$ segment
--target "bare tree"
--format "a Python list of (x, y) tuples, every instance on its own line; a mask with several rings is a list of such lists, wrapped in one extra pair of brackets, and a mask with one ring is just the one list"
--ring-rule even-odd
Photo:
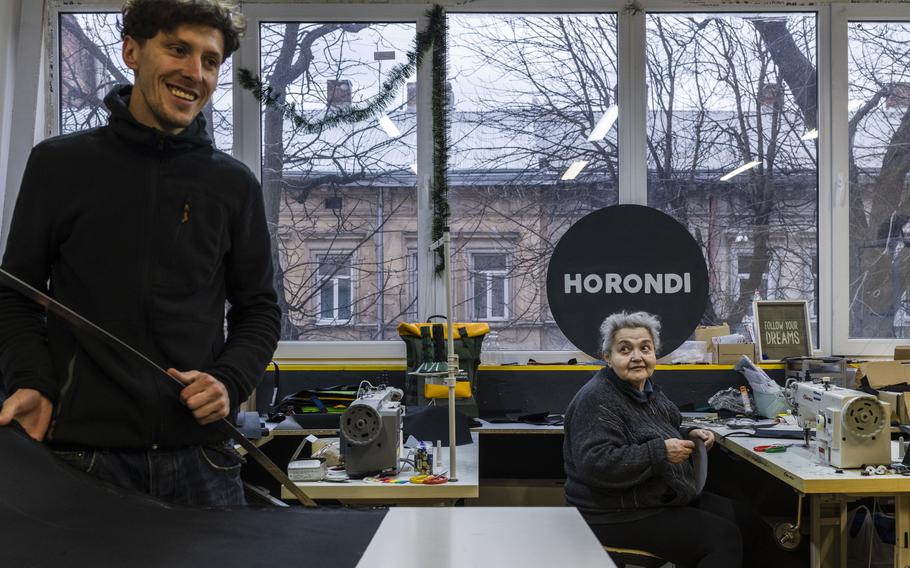
[[(463, 317), (478, 318), (484, 289), (477, 285), (478, 271), (471, 263), (475, 253), (497, 252), (507, 257), (508, 308), (494, 328), (498, 330), (502, 348), (547, 349), (571, 347), (555, 325), (546, 300), (546, 267), (556, 243), (568, 228), (587, 213), (618, 202), (616, 128), (598, 137), (590, 136), (601, 119), (616, 106), (616, 19), (614, 15), (551, 17), (496, 16), (487, 17), (450, 15), (452, 62), (450, 71), (456, 98), (452, 121), (452, 160), (449, 179), (454, 224), (458, 226), (457, 243), (462, 260), (455, 281), (463, 284), (458, 304)], [(563, 179), (571, 164), (584, 165), (575, 179)]]
[[(382, 132), (375, 120), (340, 126), (310, 134), (293, 126), (276, 106), (263, 109), (263, 187), (274, 246), (275, 283), (283, 310), (283, 339), (383, 339), (389, 326), (413, 308), (411, 296), (401, 294), (407, 272), (407, 250), (390, 253), (383, 238), (390, 229), (388, 222), (413, 209), (414, 176), (401, 167), (402, 158), (413, 151), (410, 142), (415, 124), (413, 113), (400, 111), (396, 117), (403, 132), (397, 135)], [(292, 103), (313, 122), (345, 110), (352, 104), (367, 104), (382, 80), (379, 65), (372, 60), (379, 50), (395, 50), (383, 36), (390, 28), (405, 38), (403, 27), (363, 24), (308, 24), (293, 23), (265, 25), (261, 46), (264, 79), (281, 102)], [(326, 307), (330, 286), (343, 287), (340, 298), (332, 298), (331, 310)]]
[[(853, 23), (850, 28), (850, 98), (858, 102), (848, 123), (850, 204), (849, 223), (851, 248), (849, 252), (851, 305), (850, 336), (888, 338), (897, 336), (895, 317), (905, 309), (907, 283), (908, 253), (904, 244), (905, 226), (910, 206), (906, 181), (910, 165), (910, 100), (903, 92), (910, 78), (906, 25), (899, 24)], [(779, 22), (752, 21), (770, 48), (775, 61), (787, 73), (787, 83), (805, 117), (817, 116), (816, 83), (805, 79), (815, 75), (813, 65), (793, 49), (794, 38)]]
[[(791, 264), (811, 264), (815, 254), (816, 182), (814, 144), (799, 140), (807, 124), (798, 106), (784, 91), (790, 74), (782, 72), (754, 29), (743, 19), (680, 16), (649, 19), (649, 201), (687, 225), (705, 250), (712, 276), (711, 301), (704, 320), (741, 323), (756, 294), (767, 288), (771, 264), (782, 266), (772, 278), (776, 294), (797, 296), (813, 293), (803, 273), (797, 278)], [(454, 37), (474, 59), (474, 67), (458, 70), (464, 77), (480, 77), (485, 84), (466, 111), (460, 101), (453, 117), (456, 170), (453, 175), (455, 217), (473, 219), (472, 239), (489, 233), (493, 227), (508, 227), (522, 238), (502, 245), (514, 260), (509, 273), (523, 294), (543, 294), (541, 272), (562, 232), (588, 211), (616, 202), (616, 136), (589, 140), (600, 118), (615, 102), (615, 17), (495, 17), (471, 22), (467, 37)], [(512, 314), (506, 328), (538, 329), (549, 321), (543, 297), (537, 297), (537, 308)], [(732, 248), (726, 239), (735, 228), (745, 231), (740, 253), (748, 255), (748, 279), (730, 278)], [(718, 181), (721, 174), (753, 159), (762, 161), (761, 167), (728, 183)], [(571, 162), (587, 161), (584, 173), (571, 183), (557, 179)], [(814, 26), (803, 23), (795, 37), (814, 33)], [(517, 306), (535, 306), (533, 300), (512, 297)], [(514, 342), (522, 341), (528, 334), (513, 333)]]

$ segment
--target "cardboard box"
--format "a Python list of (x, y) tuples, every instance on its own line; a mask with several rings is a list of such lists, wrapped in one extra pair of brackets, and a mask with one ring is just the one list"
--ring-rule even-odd
[(901, 361), (868, 361), (870, 362), (861, 363), (855, 377), (856, 384), (859, 384), (863, 377), (867, 378), (871, 387), (877, 389), (881, 387), (902, 384), (910, 383), (910, 364), (906, 364)]
[(755, 343), (733, 343), (731, 344), (718, 344), (714, 345), (714, 361), (716, 364), (731, 365), (737, 364), (744, 354), (753, 361), (755, 360)]
[(891, 421), (896, 421), (901, 424), (910, 424), (910, 396), (904, 396), (909, 393), (897, 392), (891, 392), (880, 390), (877, 397), (884, 402), (887, 402), (891, 407)]
[(900, 346), (895, 346), (894, 353), (893, 360), (910, 360), (910, 345), (904, 345)]
[(712, 344), (711, 338), (717, 336), (731, 335), (729, 327), (726, 323), (719, 326), (698, 326), (694, 332), (694, 341), (704, 341), (709, 348)]

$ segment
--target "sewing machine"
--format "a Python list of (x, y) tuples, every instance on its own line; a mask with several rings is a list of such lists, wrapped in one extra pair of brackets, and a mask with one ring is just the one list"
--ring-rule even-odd
[(344, 412), (340, 421), (341, 450), (345, 460), (345, 466), (348, 477), (362, 477), (373, 474), (395, 475), (398, 471), (402, 409), (400, 403), (404, 393), (399, 389), (383, 386), (377, 387), (370, 385), (359, 389), (357, 398)]
[(871, 395), (859, 391), (834, 386), (824, 377), (819, 381), (804, 381), (788, 380), (785, 388), (789, 399), (796, 409), (798, 423), (808, 433), (813, 427), (816, 431), (816, 447), (821, 461), (836, 468), (855, 468), (865, 465), (891, 464), (890, 429), (890, 405)]

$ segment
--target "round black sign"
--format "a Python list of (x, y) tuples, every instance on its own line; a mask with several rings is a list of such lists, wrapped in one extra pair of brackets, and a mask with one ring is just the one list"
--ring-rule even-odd
[(708, 278), (705, 260), (698, 244), (685, 227), (671, 217), (653, 208), (636, 205), (619, 205), (604, 208), (588, 214), (568, 229), (555, 248), (548, 266), (547, 292), (550, 309), (559, 328), (574, 345), (591, 356), (601, 358), (599, 328), (606, 316), (619, 311), (645, 311), (658, 315), (662, 323), (660, 356), (670, 353), (686, 340), (701, 320), (708, 299)]

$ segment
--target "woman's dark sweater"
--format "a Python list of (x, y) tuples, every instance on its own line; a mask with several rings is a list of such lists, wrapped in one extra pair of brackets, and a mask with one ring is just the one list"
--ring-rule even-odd
[(686, 505), (697, 496), (693, 468), (689, 460), (675, 465), (668, 462), (664, 440), (672, 438), (686, 439), (686, 431), (680, 430), (681, 416), (677, 407), (656, 387), (653, 393), (645, 395), (632, 385), (618, 378), (610, 368), (604, 368), (579, 390), (569, 405), (565, 417), (564, 457), (566, 474), (565, 491), (567, 503), (578, 508), (589, 523), (612, 523), (641, 518), (658, 512), (666, 507)]

